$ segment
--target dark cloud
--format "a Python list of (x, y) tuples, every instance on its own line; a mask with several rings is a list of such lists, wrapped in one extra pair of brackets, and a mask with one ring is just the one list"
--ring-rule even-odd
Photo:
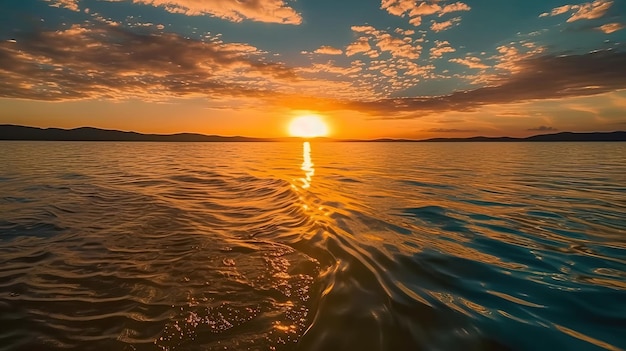
[(92, 98), (114, 99), (132, 97), (154, 98), (171, 97), (181, 97), (193, 95), (215, 96), (266, 95), (276, 83), (292, 82), (298, 78), (293, 70), (279, 63), (267, 62), (260, 51), (251, 45), (237, 43), (224, 43), (216, 39), (209, 41), (191, 40), (172, 33), (159, 33), (137, 34), (119, 26), (99, 24), (95, 25), (75, 25), (67, 29), (58, 31), (33, 33), (13, 41), (0, 42), (0, 96), (4, 97), (50, 101)]
[(527, 131), (533, 131), (544, 132), (553, 131), (557, 131), (559, 130), (555, 128), (550, 126), (537, 126), (539, 127), (531, 128), (527, 129)]
[(626, 52), (607, 50), (578, 55), (547, 55), (521, 60), (517, 64), (518, 72), (509, 76), (500, 77), (496, 84), (467, 91), (460, 91), (444, 96), (384, 99), (367, 102), (353, 102), (348, 104), (349, 108), (364, 111), (378, 115), (387, 115), (394, 112), (413, 113), (413, 119), (428, 113), (450, 111), (472, 111), (484, 105), (504, 104), (536, 100), (553, 99), (601, 94), (626, 88), (626, 76), (623, 72), (626, 65)]

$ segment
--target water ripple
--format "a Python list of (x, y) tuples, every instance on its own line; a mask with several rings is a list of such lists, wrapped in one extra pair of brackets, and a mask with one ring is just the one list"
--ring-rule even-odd
[(431, 144), (317, 143), (304, 146), (294, 143), (212, 143), (208, 144), (110, 143), (6, 143), (0, 161), (5, 167), (0, 174), (0, 350), (80, 349), (85, 350), (531, 350), (626, 350), (621, 328), (626, 324), (624, 301), (626, 297), (625, 185), (622, 144), (502, 144)]

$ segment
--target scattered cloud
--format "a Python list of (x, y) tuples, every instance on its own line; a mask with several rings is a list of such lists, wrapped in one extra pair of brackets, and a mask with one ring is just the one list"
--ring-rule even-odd
[(418, 45), (414, 45), (410, 42), (408, 42), (401, 38), (395, 37), (388, 33), (381, 31), (379, 31), (376, 36), (376, 46), (383, 52), (389, 52), (392, 56), (397, 57), (401, 57), (411, 59), (415, 59), (419, 58), (421, 51), (422, 47)]
[(448, 53), (455, 52), (456, 50), (452, 47), (451, 47), (449, 42), (447, 41), (443, 41), (435, 40), (435, 47), (431, 48), (430, 51), (430, 57), (431, 59), (440, 58), (443, 54)]
[(397, 28), (393, 31), (396, 33), (401, 34), (399, 35), (409, 36), (415, 34), (415, 30), (409, 29), (410, 30), (406, 30), (399, 28)]
[(380, 53), (370, 51), (373, 49), (370, 45), (370, 39), (381, 52), (388, 52), (395, 58), (399, 58), (416, 59), (420, 57), (422, 47), (418, 44), (410, 37), (405, 36), (407, 32), (395, 30), (395, 33), (402, 36), (395, 36), (384, 30), (378, 30), (371, 26), (352, 26), (352, 30), (366, 36), (361, 36), (357, 41), (349, 45), (346, 49), (346, 54), (350, 56), (356, 53), (365, 53), (371, 57), (377, 57)]
[(347, 75), (357, 73), (363, 70), (362, 69), (363, 63), (360, 61), (355, 61), (349, 67), (345, 67), (337, 66), (332, 62), (328, 62), (323, 64), (316, 63), (308, 67), (299, 68), (296, 70), (300, 72), (313, 73), (328, 73), (340, 75)]
[[(422, 16), (438, 15), (440, 17), (449, 13), (465, 11), (470, 11), (471, 7), (464, 3), (460, 2), (451, 3), (444, 6), (439, 5), (438, 0), (426, 1), (404, 0), (381, 0), (381, 9), (385, 10), (389, 13), (396, 16), (405, 17), (408, 13), (409, 19), (409, 23), (415, 26), (421, 25), (422, 21)], [(454, 23), (451, 23), (447, 26), (450, 26)]]
[(356, 40), (356, 41), (352, 43), (347, 46), (345, 51), (347, 56), (352, 56), (359, 53), (368, 53), (372, 51), (372, 47), (370, 46), (369, 39), (366, 37), (361, 37)]
[(373, 26), (365, 25), (363, 26), (353, 26), (352, 25), (351, 30), (355, 32), (366, 33), (371, 33), (369, 34), (376, 32), (376, 30)]
[(498, 54), (492, 57), (494, 59), (498, 62), (494, 67), (499, 70), (511, 73), (516, 73), (524, 69), (523, 65), (523, 61), (537, 56), (545, 51), (545, 47), (539, 46), (535, 43), (526, 41), (526, 42), (511, 43), (497, 47)]
[(448, 61), (452, 62), (467, 66), (468, 68), (477, 69), (486, 69), (490, 67), (482, 62), (480, 58), (472, 56), (468, 56), (464, 58), (453, 58)]
[(543, 13), (538, 16), (540, 17), (555, 16), (560, 15), (566, 13), (570, 11), (574, 5), (565, 5), (555, 8), (550, 12)]
[(596, 29), (601, 31), (605, 33), (605, 34), (609, 34), (620, 30), (625, 28), (626, 26), (625, 24), (619, 23), (610, 23), (597, 27), (596, 28)]
[(540, 14), (539, 17), (555, 16), (567, 13), (572, 12), (571, 16), (567, 20), (567, 22), (573, 22), (579, 20), (587, 20), (600, 18), (604, 16), (613, 3), (613, 0), (596, 0), (592, 2), (575, 5), (565, 5), (555, 8), (548, 12)]
[[(251, 1), (215, 0), (106, 0), (109, 1), (131, 1), (137, 4), (149, 5), (162, 8), (169, 12), (183, 14), (191, 16), (200, 15), (208, 15), (234, 22), (240, 22), (244, 20), (249, 20), (261, 22), (298, 25), (302, 23), (302, 16), (287, 4), (285, 0), (255, 0)], [(55, 0), (54, 1), (76, 2), (79, 0)]]
[(445, 5), (439, 14), (440, 17), (444, 14), (453, 12), (466, 11), (470, 11), (471, 9), (468, 5), (460, 2), (456, 2), (456, 3)]
[(79, 7), (78, 6), (78, 0), (44, 0), (49, 3), (50, 3), (50, 6), (55, 7), (61, 8), (65, 8), (74, 11), (80, 11)]
[(342, 55), (343, 53), (344, 52), (340, 49), (329, 46), (321, 46), (321, 47), (315, 50), (314, 53), (320, 54), (333, 55)]
[(533, 128), (531, 128), (527, 129), (527, 131), (546, 132), (554, 131), (558, 131), (559, 130), (555, 128), (550, 126), (542, 126), (544, 125)]
[(34, 33), (13, 43), (0, 42), (0, 74), (3, 78), (0, 84), (0, 96), (6, 97), (54, 101), (91, 98), (120, 99), (132, 96), (150, 99), (171, 96), (181, 97), (190, 96), (254, 94), (274, 87), (277, 82), (292, 82), (298, 79), (294, 70), (280, 63), (267, 62), (262, 51), (253, 46), (242, 43), (225, 43), (217, 38), (206, 41), (190, 40), (175, 34), (167, 33), (137, 34), (116, 25), (97, 24), (93, 25), (74, 25), (64, 30)]
[(461, 17), (456, 17), (446, 21), (442, 22), (438, 22), (432, 21), (430, 29), (434, 31), (434, 32), (438, 32), (446, 30), (450, 28), (459, 24), (461, 20)]
[(458, 91), (448, 95), (441, 96), (385, 99), (367, 102), (351, 102), (352, 108), (378, 115), (385, 115), (393, 112), (400, 113), (412, 113), (413, 119), (431, 112), (456, 111), (472, 111), (482, 106), (491, 105), (595, 95), (618, 90), (626, 89), (626, 76), (614, 73), (626, 67), (626, 52), (607, 50), (578, 55), (547, 55), (525, 58), (517, 63), (518, 70), (494, 84), (472, 90)]

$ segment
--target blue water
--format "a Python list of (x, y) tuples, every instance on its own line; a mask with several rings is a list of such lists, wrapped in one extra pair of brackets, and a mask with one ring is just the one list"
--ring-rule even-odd
[(626, 347), (626, 143), (125, 143), (103, 142), (0, 142), (0, 350), (622, 350)]

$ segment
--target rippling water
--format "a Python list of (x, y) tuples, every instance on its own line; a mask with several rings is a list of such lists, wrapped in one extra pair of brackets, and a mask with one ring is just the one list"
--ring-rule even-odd
[(0, 153), (0, 350), (598, 350), (624, 350), (626, 346), (626, 143), (159, 143), (1, 142)]

